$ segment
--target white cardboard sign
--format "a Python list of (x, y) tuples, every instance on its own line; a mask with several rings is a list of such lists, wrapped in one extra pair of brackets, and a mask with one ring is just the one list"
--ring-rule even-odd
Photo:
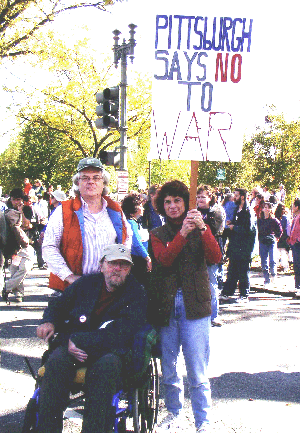
[(148, 159), (228, 161), (240, 161), (242, 155), (243, 135), (246, 119), (243, 110), (249, 96), (251, 57), (251, 43), (255, 29), (254, 21), (251, 17), (235, 16), (201, 15), (201, 8), (195, 8), (194, 14), (177, 14), (175, 5), (170, 13), (156, 13), (153, 21), (154, 57), (152, 101), (153, 107), (151, 133), (151, 147)]

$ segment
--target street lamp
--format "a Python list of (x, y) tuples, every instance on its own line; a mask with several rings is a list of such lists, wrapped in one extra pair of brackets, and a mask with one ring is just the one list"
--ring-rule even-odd
[(134, 49), (136, 42), (134, 38), (136, 25), (132, 24), (129, 24), (129, 28), (130, 38), (127, 44), (124, 38), (122, 44), (119, 44), (119, 41), (121, 32), (118, 30), (113, 30), (114, 38), (113, 36), (114, 42), (113, 48), (114, 54), (114, 62), (116, 69), (120, 60), (121, 60), (121, 71), (120, 94), (120, 117), (119, 121), (120, 139), (120, 170), (127, 171), (127, 133), (126, 110), (126, 99), (127, 77), (127, 55), (133, 64), (134, 54)]

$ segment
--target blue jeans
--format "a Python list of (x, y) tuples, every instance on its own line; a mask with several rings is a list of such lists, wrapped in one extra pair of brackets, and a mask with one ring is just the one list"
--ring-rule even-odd
[[(270, 278), (269, 271), (272, 276), (276, 276), (277, 274), (277, 244), (275, 243), (270, 244), (272, 245), (266, 245), (261, 242), (259, 242), (259, 252), (261, 260), (261, 265), (264, 277), (264, 281), (265, 283), (269, 283), (270, 282)], [(268, 257), (269, 259), (269, 267), (268, 264)]]
[(187, 320), (185, 310), (182, 291), (178, 290), (175, 298), (169, 326), (161, 328), (160, 332), (162, 349), (162, 358), (161, 363), (162, 367), (163, 381), (165, 392), (165, 401), (168, 411), (176, 415), (180, 413), (183, 407), (184, 399), (183, 379), (178, 364), (178, 358), (181, 345), (184, 356), (191, 397), (191, 401), (195, 422), (196, 429), (204, 423), (209, 423), (208, 414), (211, 407), (211, 393), (209, 380), (207, 374), (210, 350), (209, 339), (211, 323), (211, 316), (200, 319), (192, 320)]
[(300, 289), (300, 243), (298, 242), (291, 246), (293, 257), (293, 264), (295, 280), (295, 287), (296, 289)]
[(208, 265), (207, 267), (209, 276), (211, 295), (211, 307), (212, 311), (211, 318), (213, 320), (217, 318), (219, 311), (219, 297), (218, 282), (219, 266), (218, 264), (214, 264), (212, 265)]

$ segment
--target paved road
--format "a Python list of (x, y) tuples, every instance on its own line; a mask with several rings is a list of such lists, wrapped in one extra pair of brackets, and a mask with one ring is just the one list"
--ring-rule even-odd
[[(299, 433), (300, 373), (300, 355), (299, 334), (300, 300), (293, 297), (293, 286), (292, 277), (281, 277), (285, 278), (277, 292), (290, 292), (290, 296), (282, 296), (278, 294), (252, 292), (248, 304), (224, 304), (221, 308), (221, 317), (225, 325), (221, 328), (212, 328), (210, 372), (213, 402), (213, 432), (230, 432)], [(2, 396), (0, 410), (0, 433), (20, 433), (24, 407), (32, 394), (34, 383), (22, 356), (27, 355), (36, 371), (46, 345), (35, 337), (35, 328), (47, 303), (47, 272), (34, 269), (26, 280), (26, 294), (24, 303), (7, 305), (0, 303), (0, 324), (1, 362), (0, 375)], [(187, 393), (186, 404), (186, 431), (192, 431), (192, 417), (189, 398)], [(67, 432), (78, 433), (80, 428), (68, 422)]]

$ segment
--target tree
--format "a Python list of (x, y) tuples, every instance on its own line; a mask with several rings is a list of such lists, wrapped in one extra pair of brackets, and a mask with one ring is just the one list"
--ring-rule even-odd
[(300, 182), (299, 164), (300, 164), (300, 121), (285, 122), (283, 115), (276, 116), (269, 116), (269, 123), (263, 130), (259, 130), (252, 138), (249, 142), (245, 143), (243, 155), (247, 155), (253, 167), (253, 171), (252, 182), (263, 186), (267, 186), (270, 189), (278, 190), (279, 184), (283, 183), (285, 186), (290, 199), (294, 195)]
[(59, 15), (65, 12), (72, 11), (81, 8), (92, 7), (104, 11), (106, 6), (115, 3), (111, 0), (102, 0), (98, 1), (82, 2), (78, 0), (70, 0), (66, 2), (59, 0), (15, 0), (11, 1), (7, 0), (1, 0), (0, 13), (0, 57), (3, 59), (8, 57), (15, 58), (35, 51), (33, 40), (38, 31), (43, 28), (46, 24), (50, 23)]
[(0, 177), (1, 183), (6, 193), (14, 187), (23, 187), (23, 178), (27, 177), (32, 181), (37, 178), (42, 180), (45, 185), (53, 184), (54, 186), (61, 185), (64, 190), (69, 190), (72, 184), (71, 180), (77, 164), (80, 154), (70, 147), (63, 135), (44, 126), (27, 124), (20, 133), (17, 142), (12, 144), (0, 157), (1, 168), (0, 169)]
[[(52, 83), (47, 83), (47, 87), (40, 93), (36, 90), (26, 96), (29, 103), (20, 110), (19, 117), (23, 129), (18, 139), (18, 143), (22, 143), (22, 154), (24, 151), (24, 139), (35, 131), (42, 135), (44, 143), (50, 146), (53, 136), (57, 137), (69, 150), (65, 153), (77, 158), (89, 156), (99, 157), (100, 150), (111, 150), (119, 145), (120, 135), (117, 130), (96, 130), (94, 123), (96, 116), (95, 110), (96, 106), (95, 92), (111, 85), (112, 79), (117, 85), (115, 74), (111, 62), (107, 59), (97, 59), (101, 66), (97, 68), (97, 63), (88, 49), (88, 41), (80, 41), (71, 49), (67, 48), (63, 42), (56, 39), (49, 33), (45, 39), (40, 55), (38, 56), (39, 68), (43, 67), (55, 77)], [(128, 140), (134, 147), (136, 143), (149, 139), (151, 104), (151, 86), (148, 78), (137, 74), (134, 78), (134, 84), (128, 87)], [(44, 148), (38, 147), (29, 154), (33, 155), (36, 151), (37, 164), (33, 167), (36, 177), (42, 177), (47, 183), (52, 176), (42, 171), (43, 175), (37, 175), (37, 168), (44, 157), (43, 152)], [(26, 164), (30, 162), (25, 158), (21, 172), (26, 171)], [(25, 145), (30, 146), (31, 137)], [(111, 169), (112, 179), (116, 179)], [(39, 158), (38, 153), (42, 154), (42, 159)], [(13, 178), (18, 179), (16, 173)], [(20, 174), (21, 178), (25, 175)]]
[[(102, 58), (100, 69), (88, 48), (88, 40), (80, 41), (71, 49), (67, 48), (64, 43), (50, 36), (45, 42), (43, 53), (38, 57), (57, 78), (56, 82), (42, 91), (42, 96), (35, 106), (29, 105), (20, 110), (19, 116), (22, 121), (40, 125), (62, 134), (80, 151), (83, 157), (90, 156), (99, 157), (100, 150), (107, 150), (118, 145), (120, 140), (119, 134), (116, 130), (98, 131), (94, 124), (96, 117), (95, 111), (96, 105), (95, 93), (103, 88), (108, 87), (114, 76), (112, 64), (108, 59)], [(138, 79), (139, 90), (135, 89), (135, 94), (142, 98), (142, 103), (136, 95), (130, 103), (131, 110), (128, 122), (128, 139), (132, 138), (141, 134), (151, 126), (148, 120), (150, 111), (150, 98), (147, 88), (147, 83), (141, 88), (142, 79)], [(37, 94), (33, 93), (29, 100), (35, 100)]]
[(3, 194), (7, 194), (12, 189), (15, 187), (21, 187), (21, 182), (18, 177), (13, 174), (12, 173), (13, 168), (17, 166), (16, 162), (20, 151), (18, 142), (13, 142), (0, 156), (0, 184), (3, 188)]

